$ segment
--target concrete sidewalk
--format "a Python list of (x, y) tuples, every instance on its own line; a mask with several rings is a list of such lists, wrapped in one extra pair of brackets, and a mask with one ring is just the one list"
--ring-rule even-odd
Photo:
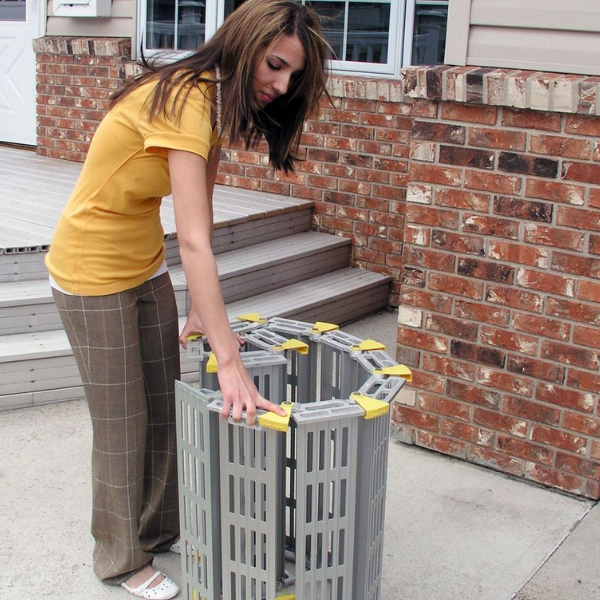
[[(390, 447), (383, 588), (383, 600), (600, 600), (600, 508), (592, 502), (571, 497), (439, 454), (393, 442)], [(0, 495), (0, 600), (26, 600), (44, 598), (67, 600), (101, 600), (133, 598), (123, 590), (98, 583), (91, 568), (92, 540), (89, 530), (91, 510), (90, 456), (91, 430), (85, 401), (72, 402), (0, 413), (0, 480), (3, 486)], [(394, 347), (396, 314), (385, 312), (343, 328), (360, 337), (371, 337)], [(157, 558), (156, 565), (178, 581), (181, 558), (170, 553)]]

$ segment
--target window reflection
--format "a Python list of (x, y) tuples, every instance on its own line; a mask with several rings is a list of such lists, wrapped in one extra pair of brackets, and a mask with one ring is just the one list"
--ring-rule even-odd
[(147, 11), (147, 24), (146, 31), (147, 41), (146, 48), (151, 49), (193, 50), (205, 41), (206, 9), (205, 1), (199, 0), (148, 0)]
[(430, 65), (443, 64), (445, 53), (445, 45), (448, 10), (448, 3), (417, 3), (415, 10), (415, 17), (413, 37), (412, 65)]
[(26, 21), (26, 0), (0, 0), (0, 21)]

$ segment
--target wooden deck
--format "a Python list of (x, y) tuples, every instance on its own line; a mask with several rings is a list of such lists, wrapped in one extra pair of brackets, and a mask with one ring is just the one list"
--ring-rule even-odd
[[(0, 145), (0, 254), (14, 254), (33, 253), (47, 250), (51, 241), (55, 226), (80, 173), (82, 164), (37, 156), (34, 152)], [(261, 218), (311, 208), (313, 203), (309, 201), (223, 186), (216, 186), (214, 196), (214, 214), (215, 230)], [(172, 200), (169, 196), (162, 201), (161, 217), (166, 238), (171, 238), (176, 234)]]

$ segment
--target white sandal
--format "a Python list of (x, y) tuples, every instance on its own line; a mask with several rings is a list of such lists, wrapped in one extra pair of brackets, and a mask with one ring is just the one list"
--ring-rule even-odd
[[(130, 587), (124, 582), (120, 583), (122, 587), (135, 596), (149, 600), (168, 600), (176, 596), (180, 590), (178, 585), (160, 571), (156, 571), (152, 576), (139, 586), (135, 588)], [(160, 575), (164, 575), (164, 579), (157, 585), (153, 587), (149, 587)]]

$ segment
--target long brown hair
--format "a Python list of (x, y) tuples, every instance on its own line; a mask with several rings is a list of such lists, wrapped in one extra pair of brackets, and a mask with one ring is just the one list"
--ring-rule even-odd
[[(159, 64), (158, 60), (148, 60), (141, 56), (147, 72), (128, 83), (112, 97), (113, 105), (138, 86), (150, 80), (159, 80), (150, 101), (149, 111), (150, 119), (161, 113), (177, 118), (181, 113), (184, 101), (192, 86), (203, 82), (216, 83), (205, 74), (219, 64), (223, 91), (223, 124), (230, 141), (243, 140), (248, 148), (256, 146), (263, 135), (268, 143), (270, 164), (278, 170), (293, 171), (304, 121), (318, 111), (320, 97), (325, 93), (327, 74), (326, 64), (331, 49), (321, 33), (319, 18), (315, 11), (296, 0), (247, 0), (227, 18), (211, 39), (185, 58), (169, 64)], [(293, 34), (297, 36), (304, 48), (306, 56), (305, 68), (290, 84), (288, 91), (260, 110), (252, 100), (254, 65), (257, 55), (277, 41), (279, 37)]]

